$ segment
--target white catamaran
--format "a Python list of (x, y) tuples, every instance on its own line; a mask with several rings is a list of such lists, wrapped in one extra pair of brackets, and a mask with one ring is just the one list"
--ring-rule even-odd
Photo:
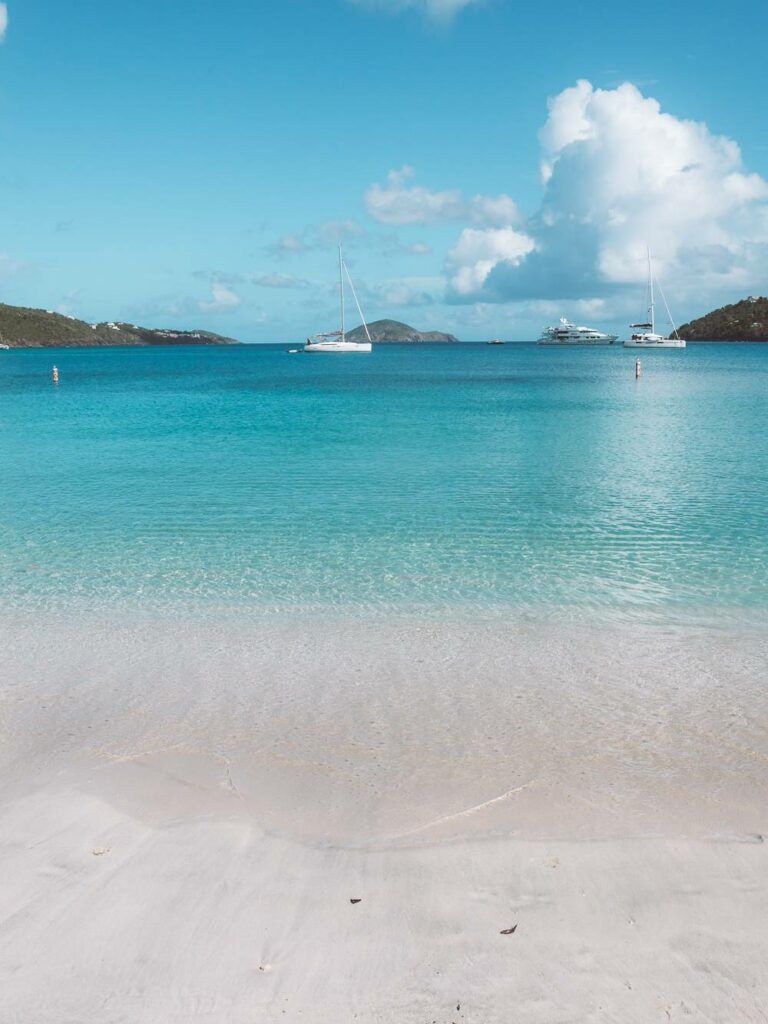
[(672, 330), (669, 338), (655, 332), (655, 308), (654, 285), (650, 248), (647, 251), (648, 273), (648, 279), (646, 289), (646, 295), (648, 303), (648, 322), (638, 323), (629, 325), (633, 332), (629, 338), (623, 342), (624, 347), (637, 348), (686, 348), (686, 341), (678, 336), (666, 299), (660, 285), (658, 285)]
[[(353, 284), (347, 267), (343, 258), (341, 245), (339, 245), (339, 278), (340, 300), (340, 330), (316, 335), (308, 339), (303, 349), (305, 353), (370, 353), (372, 349), (371, 337)], [(345, 332), (345, 313), (344, 280), (345, 274), (359, 313), (367, 340), (363, 342), (351, 341), (347, 340)]]

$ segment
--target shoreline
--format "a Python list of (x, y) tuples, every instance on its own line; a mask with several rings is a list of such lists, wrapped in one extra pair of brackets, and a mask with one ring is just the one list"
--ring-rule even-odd
[(225, 759), (255, 821), (265, 812), (288, 833), (340, 842), (423, 835), (437, 839), (500, 833), (525, 838), (742, 835), (768, 831), (768, 807), (762, 795), (768, 781), (768, 762), (761, 725), (768, 717), (768, 697), (760, 680), (768, 655), (768, 632), (750, 618), (745, 625), (709, 627), (494, 619), (358, 619), (274, 617), (126, 618), (22, 614), (4, 616), (5, 633), (0, 650), (6, 742), (0, 766), (32, 773), (39, 769), (103, 771), (109, 762), (140, 756), (173, 762), (173, 773), (201, 775), (212, 790), (219, 784), (207, 760)]
[(628, 602), (582, 603), (522, 602), (516, 605), (504, 600), (493, 602), (420, 602), (405, 600), (378, 603), (364, 600), (330, 603), (319, 601), (296, 603), (280, 601), (185, 597), (161, 594), (138, 601), (122, 601), (111, 594), (86, 596), (14, 594), (0, 595), (0, 618), (22, 626), (36, 619), (61, 627), (93, 624), (105, 628), (208, 625), (217, 624), (259, 629), (273, 624), (326, 624), (335, 630), (362, 625), (414, 628), (496, 628), (506, 625), (513, 629), (538, 628), (661, 631), (675, 633), (728, 631), (767, 634), (768, 607), (758, 602), (750, 605)]

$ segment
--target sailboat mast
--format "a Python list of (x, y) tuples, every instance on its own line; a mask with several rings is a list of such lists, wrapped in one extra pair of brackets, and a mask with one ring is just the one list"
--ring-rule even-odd
[(353, 283), (347, 266), (344, 263), (344, 271), (355, 301), (357, 308), (366, 336), (368, 342), (371, 343), (372, 341), (368, 327)]
[(339, 254), (339, 277), (340, 299), (341, 342), (344, 342), (345, 338), (345, 319), (344, 296), (343, 269), (342, 248), (340, 243), (338, 248)]
[(655, 333), (655, 311), (654, 292), (652, 268), (650, 247), (647, 247), (648, 270), (649, 288), (650, 305), (649, 309), (651, 321), (651, 329), (652, 333)]

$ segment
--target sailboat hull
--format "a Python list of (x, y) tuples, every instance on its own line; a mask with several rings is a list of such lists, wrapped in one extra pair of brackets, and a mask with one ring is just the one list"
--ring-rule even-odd
[(656, 349), (661, 348), (686, 348), (686, 342), (684, 339), (672, 338), (662, 339), (657, 340), (645, 339), (628, 339), (623, 342), (623, 347), (628, 348)]
[(614, 345), (617, 339), (616, 335), (603, 335), (602, 337), (596, 338), (580, 338), (576, 337), (563, 339), (559, 338), (552, 338), (543, 336), (536, 341), (539, 346), (552, 347), (562, 347), (579, 346), (583, 347), (606, 346)]
[(360, 342), (360, 343), (345, 341), (327, 341), (323, 342), (309, 343), (304, 346), (303, 351), (307, 353), (370, 353), (372, 350), (372, 344), (368, 342)]

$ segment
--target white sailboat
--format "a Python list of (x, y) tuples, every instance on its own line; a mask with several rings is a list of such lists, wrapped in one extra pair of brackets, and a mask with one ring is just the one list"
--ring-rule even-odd
[[(362, 310), (347, 267), (343, 258), (341, 245), (339, 245), (339, 278), (340, 300), (340, 330), (316, 335), (308, 339), (303, 349), (304, 353), (370, 353), (372, 349), (372, 342)], [(345, 332), (345, 317), (344, 274), (346, 276), (360, 316), (367, 340), (363, 342), (348, 341)]]
[(652, 349), (659, 348), (686, 348), (686, 341), (679, 337), (663, 292), (659, 287), (672, 330), (671, 335), (666, 337), (656, 332), (655, 319), (655, 308), (654, 285), (650, 248), (647, 249), (648, 272), (647, 294), (648, 306), (648, 322), (638, 323), (629, 325), (634, 332), (629, 338), (623, 342), (623, 347)]

